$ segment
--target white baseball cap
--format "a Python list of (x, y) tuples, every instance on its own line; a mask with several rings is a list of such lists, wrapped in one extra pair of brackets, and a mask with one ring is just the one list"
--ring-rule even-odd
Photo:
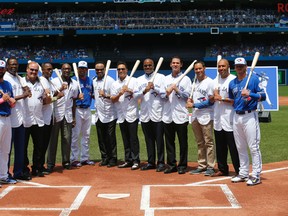
[(78, 66), (80, 68), (88, 68), (88, 65), (86, 61), (79, 61)]
[(0, 60), (0, 68), (5, 68), (6, 66), (6, 62), (2, 60)]
[(241, 57), (237, 58), (236, 58), (234, 62), (234, 65), (247, 65), (247, 63), (245, 59)]

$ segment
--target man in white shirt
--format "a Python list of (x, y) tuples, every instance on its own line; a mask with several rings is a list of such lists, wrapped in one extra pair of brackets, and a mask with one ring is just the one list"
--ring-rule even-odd
[(227, 163), (228, 147), (230, 153), (234, 169), (238, 176), (240, 166), (238, 153), (234, 138), (233, 131), (233, 116), (235, 113), (234, 109), (232, 105), (233, 101), (229, 100), (229, 84), (231, 80), (235, 79), (236, 75), (230, 74), (229, 62), (225, 59), (221, 59), (218, 63), (218, 76), (214, 80), (213, 84), (214, 94), (214, 100), (216, 101), (214, 105), (214, 131), (216, 146), (216, 153), (218, 168), (218, 172), (214, 173), (211, 177), (222, 176), (229, 176), (229, 167)]
[(213, 111), (213, 91), (212, 84), (213, 80), (205, 75), (205, 63), (201, 61), (197, 61), (194, 65), (194, 69), (196, 78), (195, 88), (192, 94), (192, 99), (189, 99), (187, 103), (187, 107), (194, 108), (193, 110), (191, 119), (193, 131), (198, 149), (198, 168), (190, 172), (190, 174), (199, 174), (205, 171), (204, 176), (210, 176), (215, 173), (214, 169), (215, 163), (215, 152), (213, 134), (213, 120), (214, 116)]
[[(189, 120), (188, 115), (188, 110), (185, 105), (190, 93), (191, 89), (191, 81), (188, 76), (184, 76), (180, 82), (177, 81), (182, 74), (181, 70), (183, 63), (180, 57), (175, 56), (171, 58), (170, 66), (173, 72), (169, 75), (165, 76), (161, 90), (160, 95), (164, 100), (163, 115), (162, 119), (164, 123), (164, 130), (166, 145), (167, 157), (167, 161), (168, 167), (164, 171), (165, 174), (169, 174), (178, 171), (179, 174), (185, 174), (186, 172), (188, 160), (188, 140), (187, 129)], [(176, 132), (178, 137), (180, 148), (180, 159), (177, 165), (176, 157), (175, 138)]]
[(105, 63), (101, 61), (95, 62), (95, 69), (97, 77), (93, 79), (93, 84), (95, 100), (95, 114), (96, 126), (99, 148), (101, 155), (101, 161), (98, 166), (103, 166), (112, 167), (117, 165), (117, 154), (116, 129), (116, 125), (117, 117), (114, 103), (111, 100), (111, 85), (115, 80), (107, 75), (106, 79), (104, 82), (105, 68)]
[(52, 172), (54, 167), (55, 167), (58, 142), (59, 131), (61, 130), (61, 145), (62, 165), (64, 169), (71, 169), (70, 158), (71, 147), (72, 133), (72, 127), (75, 126), (75, 100), (78, 95), (78, 90), (76, 81), (70, 78), (71, 67), (68, 63), (64, 63), (61, 68), (62, 76), (61, 74), (62, 80), (57, 77), (52, 80), (52, 82), (56, 88), (58, 88), (60, 92), (59, 94), (65, 95), (54, 102), (54, 116), (52, 129), (49, 143), (47, 153), (47, 168), (48, 172)]
[[(164, 156), (164, 131), (162, 119), (163, 105), (163, 100), (160, 96), (160, 89), (163, 83), (165, 77), (163, 74), (157, 73), (155, 76), (154, 67), (154, 61), (148, 58), (144, 60), (143, 64), (143, 68), (145, 73), (137, 79), (138, 85), (138, 90), (140, 97), (141, 101), (140, 108), (140, 120), (143, 132), (145, 139), (147, 151), (148, 163), (140, 168), (142, 170), (156, 169), (157, 172), (164, 171), (165, 167)], [(156, 150), (157, 152), (157, 158), (158, 160), (156, 164)]]
[(121, 132), (124, 145), (125, 157), (125, 162), (117, 167), (124, 168), (129, 167), (133, 170), (139, 169), (140, 165), (139, 148), (138, 130), (139, 114), (138, 101), (134, 94), (137, 90), (137, 79), (133, 77), (130, 80), (129, 84), (127, 85), (129, 78), (127, 75), (128, 71), (127, 64), (124, 62), (118, 62), (117, 67), (118, 75), (119, 79), (112, 84), (111, 89), (111, 100), (115, 104), (117, 112), (117, 116)]

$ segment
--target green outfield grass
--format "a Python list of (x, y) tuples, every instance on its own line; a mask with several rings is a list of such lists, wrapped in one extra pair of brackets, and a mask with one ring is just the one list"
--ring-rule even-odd
[[(261, 142), (260, 147), (262, 154), (263, 163), (267, 163), (288, 160), (288, 147), (287, 142), (288, 132), (287, 127), (288, 129), (288, 106), (280, 106), (279, 111), (275, 111), (271, 112), (271, 116), (272, 120), (270, 123), (260, 123), (261, 131)], [(95, 125), (92, 125), (91, 130), (90, 151), (91, 159), (97, 161), (101, 159), (98, 146), (97, 139), (96, 130)], [(191, 161), (197, 161), (197, 150), (191, 125), (188, 125), (188, 141), (189, 145), (188, 160)], [(147, 156), (145, 143), (141, 127), (139, 124), (138, 133), (140, 144), (140, 157), (141, 161), (147, 161)], [(123, 144), (118, 124), (116, 128), (117, 140), (117, 145), (118, 159), (122, 161), (124, 157)], [(279, 86), (279, 95), (288, 95), (288, 86)], [(58, 143), (57, 162), (61, 164), (61, 151), (60, 142)], [(29, 149), (29, 158), (33, 157), (32, 156), (32, 144), (30, 140)], [(178, 153), (178, 141), (176, 142), (176, 147)], [(179, 158), (179, 152), (176, 157)], [(228, 162), (231, 162), (230, 157)]]

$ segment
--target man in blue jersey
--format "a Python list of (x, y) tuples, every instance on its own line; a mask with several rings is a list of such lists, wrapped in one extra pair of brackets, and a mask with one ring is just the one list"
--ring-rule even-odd
[[(79, 61), (78, 66), (79, 80), (82, 93), (80, 93), (78, 98), (80, 98), (76, 100), (76, 109), (75, 118), (76, 124), (74, 128), (73, 126), (72, 132), (71, 155), (70, 160), (72, 166), (76, 167), (80, 167), (83, 165), (94, 165), (95, 163), (89, 159), (89, 148), (90, 140), (91, 118), (92, 118), (91, 113), (90, 106), (92, 101), (93, 93), (93, 83), (91, 79), (87, 76), (88, 70), (88, 65), (86, 61)], [(81, 139), (80, 143), (81, 145), (81, 149), (79, 148), (78, 141), (81, 133)], [(80, 156), (80, 162), (79, 159), (79, 154)]]
[[(229, 83), (229, 98), (234, 101), (233, 105), (235, 112), (233, 120), (233, 128), (234, 136), (239, 156), (240, 164), (239, 174), (231, 179), (232, 182), (243, 182), (247, 180), (247, 185), (252, 186), (261, 183), (260, 176), (262, 169), (262, 160), (259, 146), (260, 142), (260, 129), (259, 125), (258, 114), (256, 111), (258, 102), (266, 100), (266, 95), (263, 89), (260, 88), (258, 77), (252, 73), (250, 79), (248, 80), (247, 68), (247, 64), (245, 58), (236, 58), (234, 63), (237, 77)], [(249, 157), (247, 149), (249, 146), (252, 162), (252, 174), (249, 178)], [(249, 81), (248, 83), (247, 88), (245, 88), (247, 81)]]

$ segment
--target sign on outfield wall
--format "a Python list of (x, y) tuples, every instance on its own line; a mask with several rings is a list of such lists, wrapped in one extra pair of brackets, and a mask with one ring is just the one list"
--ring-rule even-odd
[[(258, 66), (260, 67), (255, 67), (254, 72), (254, 74), (258, 76), (260, 82), (266, 92), (266, 97), (267, 95), (266, 101), (262, 102), (265, 111), (277, 111), (279, 110), (278, 91), (278, 67), (276, 66)], [(206, 75), (212, 78), (213, 79), (216, 77), (217, 73), (217, 69), (216, 67), (212, 67), (212, 68), (207, 67), (206, 70)], [(248, 67), (248, 74), (250, 71), (250, 67)], [(259, 104), (259, 110), (261, 105), (262, 104)]]

